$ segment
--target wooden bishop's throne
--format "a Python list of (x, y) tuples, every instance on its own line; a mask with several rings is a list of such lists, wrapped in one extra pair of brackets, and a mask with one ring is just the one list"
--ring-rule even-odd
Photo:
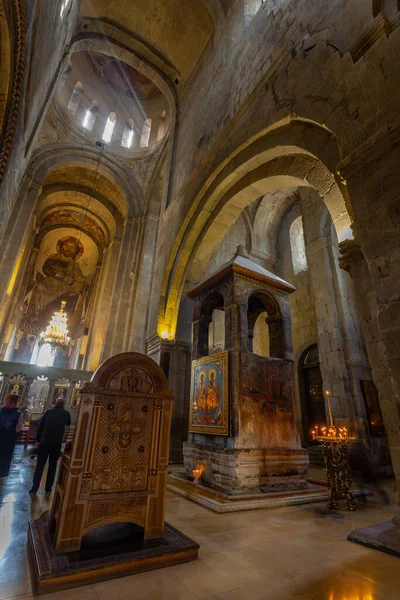
[(145, 355), (134, 353), (126, 353), (110, 358), (96, 371), (91, 380), (81, 391), (80, 411), (75, 439), (72, 449), (63, 453), (50, 519), (50, 527), (54, 537), (55, 551), (64, 553), (79, 550), (83, 536), (94, 529), (113, 523), (130, 523), (143, 527), (144, 539), (162, 537), (164, 529), (164, 523), (172, 396), (164, 373), (154, 361)]

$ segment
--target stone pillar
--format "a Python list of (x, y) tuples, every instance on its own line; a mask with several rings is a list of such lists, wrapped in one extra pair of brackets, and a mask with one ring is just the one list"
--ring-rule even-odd
[(224, 308), (225, 314), (225, 350), (239, 350), (248, 351), (248, 329), (247, 308), (246, 304), (241, 304), (233, 302)]
[(197, 359), (208, 354), (208, 343), (209, 327), (212, 321), (212, 316), (202, 314), (198, 314), (199, 307), (195, 307), (195, 316), (193, 322), (193, 350), (192, 355), (193, 359)]
[(174, 392), (174, 398), (172, 406), (172, 412), (170, 446), (170, 457), (169, 459), (171, 463), (182, 463), (183, 459), (182, 450), (182, 443), (187, 440), (188, 434), (188, 425), (191, 367), (191, 361), (190, 344), (186, 342), (177, 340), (171, 341), (162, 339), (155, 335), (147, 341), (147, 354), (156, 362), (161, 366), (168, 380), (170, 389)]
[[(400, 553), (400, 341), (400, 203), (399, 199), (400, 179), (400, 144), (393, 138), (398, 134), (396, 128), (392, 132), (386, 127), (374, 135), (374, 144), (363, 147), (363, 152), (340, 166), (341, 175), (345, 178), (354, 216), (354, 237), (359, 245), (369, 271), (369, 278), (364, 266), (364, 274), (371, 287), (367, 297), (362, 301), (370, 305), (363, 310), (370, 310), (369, 331), (365, 338), (376, 385), (380, 394), (380, 403), (391, 454), (392, 464), (397, 484), (397, 500), (394, 507), (394, 518), (392, 522), (353, 532), (349, 537), (354, 541), (371, 544), (375, 547)], [(354, 246), (348, 250), (357, 260), (358, 249)], [(376, 369), (378, 361), (383, 365)]]
[(127, 338), (128, 346), (129, 351), (145, 352), (146, 344), (146, 331), (149, 309), (149, 297), (153, 301), (151, 294), (151, 286), (153, 274), (154, 257), (158, 226), (158, 217), (149, 215), (142, 219), (138, 228), (141, 234), (141, 241), (136, 251), (136, 255), (132, 261), (130, 275), (133, 285), (127, 294), (128, 304), (130, 303), (130, 324), (129, 338)]
[[(327, 240), (318, 238), (306, 244), (306, 251), (315, 302), (315, 308), (318, 325), (318, 333), (320, 365), (324, 389), (330, 390), (332, 414), (336, 422), (343, 422), (347, 424), (354, 415), (351, 402), (351, 395), (348, 382), (349, 376), (343, 353), (343, 344), (340, 319), (335, 300), (335, 293), (332, 279)], [(303, 217), (305, 230), (306, 232), (306, 222)]]
[[(366, 267), (362, 267), (364, 275), (370, 289), (363, 301), (365, 311), (369, 310), (371, 315), (366, 314), (370, 330), (366, 336), (366, 341), (375, 383), (380, 393), (380, 402), (391, 453), (392, 463), (397, 482), (398, 494), (400, 489), (400, 294), (399, 290), (400, 272), (400, 204), (399, 196), (400, 182), (400, 146), (388, 149), (389, 141), (386, 131), (379, 148), (380, 156), (371, 153), (372, 161), (367, 164), (365, 158), (361, 163), (348, 166), (343, 172), (346, 177), (355, 219), (354, 232), (369, 271), (369, 278)], [(354, 246), (352, 252), (357, 255), (358, 251)]]
[(15, 203), (11, 214), (2, 236), (0, 244), (0, 330), (4, 336), (4, 328), (12, 310), (12, 303), (21, 286), (21, 282), (30, 254), (30, 242), (34, 234), (33, 212), (42, 188), (34, 182), (30, 181), (23, 186), (19, 200)]
[(119, 262), (121, 249), (121, 239), (114, 239), (110, 248), (105, 252), (101, 269), (92, 320), (88, 335), (87, 346), (83, 363), (83, 369), (91, 370), (95, 370), (103, 360), (109, 358), (102, 353), (105, 345), (109, 350), (109, 354), (112, 355), (111, 340), (109, 344), (105, 344), (106, 340), (106, 335), (111, 317), (111, 309), (114, 293), (115, 280)]
[[(339, 267), (339, 247), (337, 242), (329, 239), (328, 244), (330, 251), (332, 280), (334, 285), (336, 304), (340, 318), (341, 324), (344, 357), (348, 373), (353, 412), (353, 422), (355, 429), (355, 434), (360, 443), (351, 447), (352, 467), (364, 476), (373, 477), (391, 474), (390, 462), (387, 441), (384, 436), (380, 437), (373, 437), (370, 431), (366, 406), (361, 387), (361, 380), (371, 381), (372, 377), (359, 316), (358, 305), (352, 280), (347, 273)], [(358, 290), (361, 283), (357, 280), (356, 285)]]
[(371, 367), (373, 379), (378, 390), (380, 397), (395, 402), (393, 390), (390, 377), (390, 372), (386, 364), (383, 348), (379, 338), (379, 331), (378, 327), (376, 299), (369, 270), (359, 244), (354, 240), (344, 240), (340, 245), (340, 264), (341, 268), (348, 272), (354, 282), (355, 295), (358, 309), (361, 320), (361, 325)]

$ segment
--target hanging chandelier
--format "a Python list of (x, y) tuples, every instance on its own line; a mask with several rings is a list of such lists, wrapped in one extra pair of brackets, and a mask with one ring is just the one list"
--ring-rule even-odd
[(40, 335), (39, 345), (49, 344), (54, 348), (64, 348), (69, 345), (70, 339), (67, 327), (67, 314), (63, 311), (67, 301), (62, 301), (61, 304), (60, 310), (55, 312), (46, 328)]

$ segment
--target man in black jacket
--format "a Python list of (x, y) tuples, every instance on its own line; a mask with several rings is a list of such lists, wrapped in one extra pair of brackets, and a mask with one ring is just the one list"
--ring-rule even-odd
[(47, 411), (42, 418), (38, 429), (35, 448), (38, 448), (37, 455), (37, 465), (34, 474), (32, 487), (29, 492), (32, 495), (36, 495), (42, 476), (44, 468), (48, 459), (49, 463), (45, 489), (46, 493), (51, 493), (56, 471), (57, 463), (61, 453), (61, 447), (66, 427), (70, 427), (71, 419), (69, 412), (64, 409), (64, 403), (63, 399), (57, 399), (54, 408)]

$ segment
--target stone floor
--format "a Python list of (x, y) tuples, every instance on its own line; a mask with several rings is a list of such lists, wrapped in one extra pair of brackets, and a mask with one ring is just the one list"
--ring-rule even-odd
[[(391, 507), (383, 504), (380, 496), (369, 497), (365, 502), (358, 504), (356, 513), (341, 512), (332, 515), (326, 513), (324, 504), (316, 504), (219, 515), (180, 497), (169, 494), (167, 506), (167, 521), (200, 543), (200, 559), (195, 562), (44, 596), (48, 600), (176, 600), (400, 600), (400, 562), (396, 558), (346, 542), (347, 534), (356, 528), (391, 519)], [(0, 599), (32, 600), (26, 544), (28, 518), (36, 517), (49, 506), (42, 489), (36, 499), (31, 499), (27, 493), (30, 486), (32, 467), (28, 458), (18, 448), (10, 475), (0, 482)]]

